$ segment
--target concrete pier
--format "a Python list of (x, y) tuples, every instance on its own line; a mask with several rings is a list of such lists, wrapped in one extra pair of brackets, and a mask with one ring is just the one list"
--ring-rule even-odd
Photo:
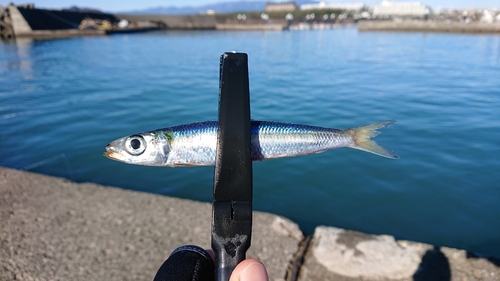
[(457, 33), (493, 33), (500, 34), (500, 22), (496, 23), (481, 23), (477, 22), (471, 23), (454, 22), (436, 21), (412, 20), (408, 20), (404, 21), (358, 21), (358, 31), (395, 31), (410, 32), (408, 31), (417, 32), (434, 32)]
[[(85, 183), (75, 183), (64, 179), (0, 167), (0, 280), (152, 280), (161, 264), (176, 247), (187, 244), (195, 244), (205, 248), (210, 248), (211, 204)], [(500, 259), (483, 257), (461, 250), (407, 241), (399, 241), (388, 235), (372, 235), (331, 227), (317, 226), (313, 237), (304, 237), (297, 224), (285, 218), (268, 213), (254, 212), (252, 244), (247, 256), (259, 259), (266, 265), (271, 281), (307, 281), (311, 280), (326, 281), (396, 280), (403, 281), (439, 280), (448, 281), (471, 280), (500, 280)]]
[(121, 19), (124, 19), (132, 22), (149, 21), (161, 23), (167, 29), (173, 29), (182, 30), (186, 29), (201, 30), (211, 30), (215, 29), (216, 19), (214, 15), (164, 15), (144, 14), (146, 15), (138, 14), (117, 14), (116, 16)]
[(216, 24), (216, 27), (215, 25), (216, 30), (229, 30), (238, 31), (251, 30), (272, 31), (281, 31), (288, 28), (284, 25), (280, 24)]
[(134, 22), (134, 26), (122, 27), (117, 27), (120, 19), (111, 14), (101, 13), (93, 11), (82, 11), (36, 9), (33, 4), (17, 6), (10, 3), (6, 8), (0, 7), (0, 38), (5, 39), (26, 37), (37, 38), (53, 38), (68, 37), (90, 35), (102, 35), (118, 33), (124, 33), (141, 32), (160, 29), (162, 24), (148, 21), (138, 23)]
[(9, 8), (10, 16), (12, 23), (12, 27), (15, 35), (17, 36), (27, 34), (32, 32), (33, 31), (25, 19), (22, 15), (17, 7), (18, 6), (10, 5), (7, 7)]

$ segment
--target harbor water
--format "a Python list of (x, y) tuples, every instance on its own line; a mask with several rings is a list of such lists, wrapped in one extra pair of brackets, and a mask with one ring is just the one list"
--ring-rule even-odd
[(500, 36), (426, 33), (358, 32), (356, 28), (273, 32), (174, 31), (51, 40), (21, 40), (0, 42), (0, 165), (63, 177), (78, 182), (90, 182), (208, 202), (212, 200), (213, 167), (165, 168), (134, 166), (112, 161), (102, 156), (106, 144), (117, 138), (142, 131), (217, 118), (218, 100), (219, 57), (225, 51), (243, 51), (249, 55), (251, 114), (253, 119), (298, 123), (337, 128), (357, 127), (380, 121), (393, 119), (398, 121), (375, 139), (398, 154), (402, 159), (392, 160), (361, 151), (344, 148), (313, 155), (254, 163), (254, 209), (283, 215), (297, 222), (308, 235), (320, 224), (378, 234), (390, 234), (397, 238), (465, 249), (477, 253), (500, 256)]

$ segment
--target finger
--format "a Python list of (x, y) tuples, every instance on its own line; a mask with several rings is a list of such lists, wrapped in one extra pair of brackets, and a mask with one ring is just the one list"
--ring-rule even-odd
[(237, 265), (230, 277), (230, 281), (268, 281), (268, 276), (267, 271), (264, 265), (259, 261), (255, 259), (246, 259)]

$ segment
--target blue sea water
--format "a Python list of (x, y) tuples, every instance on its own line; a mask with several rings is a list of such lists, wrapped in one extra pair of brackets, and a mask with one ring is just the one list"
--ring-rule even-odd
[(459, 248), (500, 257), (500, 36), (494, 35), (359, 32), (354, 28), (339, 29), (277, 32), (218, 32), (214, 31), (162, 32), (50, 40), (0, 41), (0, 165), (63, 177), (79, 182), (93, 182), (112, 186), (210, 202), (212, 194), (213, 167), (165, 168), (133, 166), (112, 161), (102, 156), (105, 144), (119, 137), (147, 130), (217, 118), (219, 58), (224, 51), (240, 51), (248, 53), (249, 61), (252, 118), (339, 128), (355, 127), (393, 118), (398, 121), (375, 139), (400, 155), (401, 160), (391, 160), (356, 150), (341, 149), (313, 155), (254, 163), (254, 209), (283, 215), (297, 222), (308, 235), (319, 225), (334, 226), (377, 234), (391, 234), (397, 238)]

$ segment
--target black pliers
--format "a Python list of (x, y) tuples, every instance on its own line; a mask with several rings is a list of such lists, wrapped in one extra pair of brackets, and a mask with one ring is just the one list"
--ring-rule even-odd
[(249, 86), (248, 65), (248, 58), (246, 53), (224, 53), (220, 60), (219, 113), (219, 118), (217, 146), (217, 156), (215, 166), (213, 197), (212, 232), (212, 247), (216, 255), (215, 268), (215, 279), (219, 281), (227, 281), (236, 265), (245, 258), (246, 252), (250, 246), (252, 227), (252, 191), (253, 187), (251, 149), (251, 132)]

